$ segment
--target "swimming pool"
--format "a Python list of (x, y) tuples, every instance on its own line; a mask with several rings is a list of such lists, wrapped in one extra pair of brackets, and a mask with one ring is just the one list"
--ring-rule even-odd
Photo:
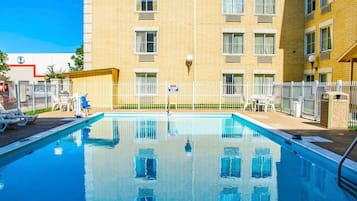
[[(338, 187), (336, 173), (337, 167), (335, 162), (319, 155), (305, 141), (299, 142), (292, 140), (291, 136), (260, 124), (237, 114), (173, 114), (169, 116), (162, 113), (150, 114), (136, 114), (101, 113), (87, 119), (82, 119), (62, 129), (53, 129), (54, 134), (41, 134), (42, 137), (35, 137), (24, 141), (25, 147), (19, 149), (15, 148), (9, 150), (0, 157), (0, 201), (20, 201), (64, 200), (68, 201), (155, 200), (237, 200), (306, 201), (310, 200), (327, 201), (349, 201), (355, 199)], [(356, 164), (348, 160), (344, 172), (352, 179), (356, 179), (356, 172), (352, 170)]]

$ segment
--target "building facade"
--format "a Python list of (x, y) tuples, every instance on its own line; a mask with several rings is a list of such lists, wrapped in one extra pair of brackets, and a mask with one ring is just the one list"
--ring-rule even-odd
[[(305, 63), (304, 77), (306, 81), (318, 80), (321, 82), (334, 82), (338, 80), (349, 81), (355, 81), (357, 77), (353, 72), (353, 62), (356, 62), (357, 54), (356, 46), (357, 36), (357, 0), (305, 0), (305, 42), (304, 53), (306, 58)], [(352, 55), (352, 57), (346, 59), (345, 55)], [(310, 57), (310, 62), (308, 57), (312, 55), (315, 57)]]
[(69, 71), (69, 65), (73, 65), (73, 60), (71, 59), (72, 53), (9, 53), (8, 56), (8, 64), (10, 68), (7, 74), (9, 76), (11, 81), (15, 82), (22, 82), (24, 81), (32, 83), (43, 82), (45, 77), (48, 72), (48, 67), (53, 65), (55, 72), (61, 73)]
[[(263, 86), (274, 82), (293, 81), (301, 81), (303, 77), (304, 56), (303, 47), (304, 36), (303, 32), (304, 22), (296, 19), (304, 19), (304, 3), (298, 0), (256, 0), (252, 1), (240, 0), (225, 0), (208, 2), (204, 0), (185, 0), (176, 2), (157, 0), (124, 0), (120, 1), (112, 0), (103, 1), (95, 0), (84, 0), (84, 65), (87, 70), (113, 67), (120, 68), (119, 82), (132, 82), (138, 84), (144, 82), (154, 83), (166, 81), (170, 83), (185, 82), (220, 82), (224, 84), (235, 84), (242, 85), (248, 83)], [(237, 89), (237, 93), (243, 93)]]

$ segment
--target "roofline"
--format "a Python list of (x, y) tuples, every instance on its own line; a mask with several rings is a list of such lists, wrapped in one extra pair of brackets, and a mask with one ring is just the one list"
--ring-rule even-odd
[(121, 71), (117, 68), (105, 68), (101, 69), (84, 70), (80, 71), (68, 72), (63, 73), (63, 76), (66, 78), (79, 78), (95, 76), (100, 75), (107, 75), (111, 74), (113, 82), (118, 82), (119, 75), (119, 71)]
[(348, 58), (349, 54), (353, 53), (353, 51), (356, 51), (357, 53), (357, 40), (355, 40), (355, 41), (340, 57), (336, 60), (339, 62), (347, 62), (352, 61), (350, 60), (354, 58), (350, 57), (352, 58)]

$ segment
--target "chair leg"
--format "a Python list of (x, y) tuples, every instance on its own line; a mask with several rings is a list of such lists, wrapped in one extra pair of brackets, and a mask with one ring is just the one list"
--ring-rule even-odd
[(272, 111), (275, 112), (275, 105), (273, 104), (271, 104)]

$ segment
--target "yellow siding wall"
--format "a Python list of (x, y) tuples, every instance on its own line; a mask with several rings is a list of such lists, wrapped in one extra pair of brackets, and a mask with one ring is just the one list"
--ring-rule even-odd
[(113, 90), (112, 76), (111, 74), (109, 75), (99, 75), (86, 77), (76, 78), (71, 78), (73, 83), (72, 92), (73, 94), (78, 93), (81, 95), (83, 95), (87, 94), (87, 98), (91, 106), (96, 107), (112, 108), (113, 102), (113, 98), (116, 96), (112, 94), (116, 94)]
[[(314, 13), (314, 19), (310, 21), (306, 22), (305, 28), (316, 27), (316, 42), (315, 49), (316, 61), (314, 65), (319, 67), (318, 71), (322, 72), (327, 68), (332, 68), (332, 75), (328, 81), (333, 81), (333, 82), (338, 80), (349, 81), (351, 76), (351, 64), (347, 63), (340, 63), (336, 60), (357, 40), (357, 0), (333, 0), (331, 4), (331, 11), (325, 14), (321, 14), (320, 4), (320, 0), (316, 0), (316, 9)], [(333, 20), (332, 31), (333, 42), (332, 49), (330, 53), (330, 59), (320, 60), (320, 30), (319, 25), (329, 20)], [(306, 61), (305, 65), (305, 69), (311, 69), (311, 64)], [(318, 72), (315, 72), (315, 77), (317, 76)]]
[[(295, 20), (303, 17), (303, 2), (299, 0), (277, 0), (276, 16), (274, 14), (272, 23), (257, 23), (257, 17), (254, 13), (254, 1), (245, 1), (245, 11), (240, 22), (226, 22), (222, 12), (222, 1), (212, 1), (208, 4), (206, 0), (158, 1), (158, 11), (154, 13), (154, 20), (138, 20), (138, 14), (135, 10), (135, 0), (130, 0), (86, 0), (87, 4), (91, 1), (92, 18), (91, 22), (90, 45), (85, 48), (85, 55), (91, 54), (91, 60), (86, 64), (95, 70), (104, 66), (118, 66), (120, 70), (119, 83), (134, 82), (136, 69), (155, 69), (158, 73), (159, 82), (167, 81), (172, 82), (210, 81), (215, 82), (221, 81), (223, 70), (239, 69), (244, 73), (244, 83), (253, 83), (253, 72), (264, 70), (260, 72), (273, 72), (275, 76), (275, 81), (278, 82), (294, 80), (298, 81), (302, 80), (303, 54), (303, 20)], [(139, 62), (139, 56), (135, 54), (135, 30), (139, 27), (145, 27), (158, 28), (158, 51), (154, 58), (155, 62)], [(239, 63), (226, 63), (225, 58), (222, 54), (222, 33), (223, 29), (243, 29), (245, 34), (244, 53), (241, 57)], [(254, 33), (256, 29), (271, 30), (276, 30), (276, 54), (272, 58), (272, 63), (257, 63), (257, 58), (254, 54)], [(186, 55), (194, 55), (193, 64), (189, 73), (185, 63)]]

